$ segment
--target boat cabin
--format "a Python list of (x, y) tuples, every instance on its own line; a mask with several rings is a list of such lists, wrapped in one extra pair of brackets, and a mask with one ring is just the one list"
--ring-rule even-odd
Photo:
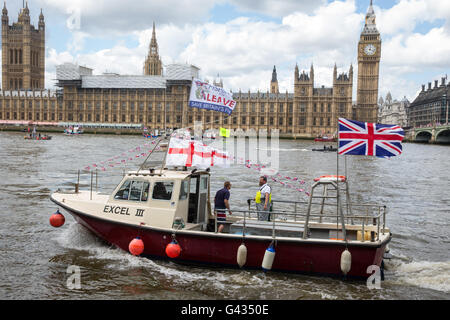
[(208, 171), (184, 170), (180, 171), (168, 170), (155, 170), (154, 169), (137, 172), (128, 172), (111, 194), (106, 205), (113, 206), (117, 206), (121, 208), (131, 208), (130, 212), (139, 211), (138, 220), (154, 227), (167, 228), (171, 228), (178, 223), (186, 229), (206, 230), (207, 223), (211, 217), (211, 207), (209, 202), (210, 180), (210, 175)]

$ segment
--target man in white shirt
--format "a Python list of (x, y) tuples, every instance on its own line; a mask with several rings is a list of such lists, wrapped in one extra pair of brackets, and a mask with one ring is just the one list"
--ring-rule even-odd
[(256, 204), (256, 208), (258, 212), (258, 220), (263, 221), (269, 221), (270, 214), (269, 211), (271, 203), (271, 188), (267, 183), (267, 177), (261, 175), (259, 183), (260, 188), (255, 199)]

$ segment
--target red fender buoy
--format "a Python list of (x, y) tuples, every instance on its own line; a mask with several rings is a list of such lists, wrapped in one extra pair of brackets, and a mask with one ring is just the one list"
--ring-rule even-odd
[(144, 242), (139, 238), (141, 237), (136, 237), (136, 238), (132, 240), (129, 244), (129, 249), (130, 253), (136, 256), (138, 256), (143, 253), (144, 249)]
[(181, 248), (177, 241), (175, 240), (174, 240), (166, 246), (166, 250), (165, 250), (168, 257), (173, 258), (178, 258), (181, 252)]
[(57, 211), (57, 212), (52, 215), (49, 220), (50, 220), (50, 223), (53, 227), (58, 228), (65, 224), (65, 217), (59, 212), (59, 208)]

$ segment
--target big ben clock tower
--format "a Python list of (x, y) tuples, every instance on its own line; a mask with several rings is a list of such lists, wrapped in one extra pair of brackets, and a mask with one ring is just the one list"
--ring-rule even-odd
[(381, 53), (381, 41), (380, 34), (376, 27), (376, 18), (371, 0), (370, 5), (365, 20), (365, 25), (360, 37), (360, 40), (358, 46), (358, 72), (356, 120), (366, 122), (377, 122), (377, 116), (378, 108), (377, 104), (378, 98), (379, 68)]

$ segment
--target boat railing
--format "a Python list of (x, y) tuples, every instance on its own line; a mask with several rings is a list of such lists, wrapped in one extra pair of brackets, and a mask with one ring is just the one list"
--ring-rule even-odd
[[(374, 216), (374, 215), (381, 214), (385, 217), (387, 209), (385, 205), (373, 204), (371, 203), (357, 204), (346, 202), (340, 204), (344, 210), (345, 217), (348, 224), (354, 224), (358, 216), (365, 216), (366, 222)], [(277, 212), (293, 212), (294, 216), (294, 221), (297, 221), (297, 217), (307, 213), (309, 201), (276, 200), (272, 200), (272, 208), (276, 208)], [(326, 211), (327, 212), (336, 212), (337, 203), (326, 203), (323, 201), (318, 202), (311, 201), (311, 210), (316, 210), (321, 214), (311, 216), (316, 216), (320, 222), (324, 221)], [(247, 202), (248, 206), (248, 210), (251, 210), (252, 204), (255, 200), (253, 199), (248, 199)], [(331, 210), (327, 210), (327, 208), (334, 208)]]
[[(264, 213), (269, 213), (269, 222), (264, 222), (266, 226), (271, 225), (273, 238), (275, 238), (277, 227), (289, 223), (297, 226), (302, 229), (304, 221), (308, 218), (312, 222), (336, 224), (336, 236), (342, 228), (340, 224), (342, 216), (336, 213), (336, 204), (327, 204), (326, 206), (334, 207), (333, 212), (320, 210), (309, 212), (301, 209), (309, 202), (301, 201), (277, 200), (273, 200), (272, 203), (277, 204), (290, 205), (292, 209), (280, 209), (269, 211), (264, 211), (252, 210), (251, 205), (253, 199), (248, 199), (248, 210), (232, 210), (234, 219), (239, 218), (242, 224), (242, 233), (244, 237), (246, 233), (246, 225), (252, 221), (258, 221), (259, 214)], [(366, 233), (370, 232), (370, 241), (380, 241), (380, 234), (385, 234), (386, 230), (386, 217), (387, 211), (386, 206), (382, 206), (374, 204), (351, 204), (355, 210), (346, 212), (343, 216), (348, 225), (353, 225), (357, 230), (361, 232), (361, 241), (366, 241)], [(217, 214), (215, 214), (215, 233), (218, 230), (217, 225)], [(312, 204), (319, 206), (323, 206), (319, 201)], [(309, 230), (307, 230), (308, 235), (309, 237)]]

